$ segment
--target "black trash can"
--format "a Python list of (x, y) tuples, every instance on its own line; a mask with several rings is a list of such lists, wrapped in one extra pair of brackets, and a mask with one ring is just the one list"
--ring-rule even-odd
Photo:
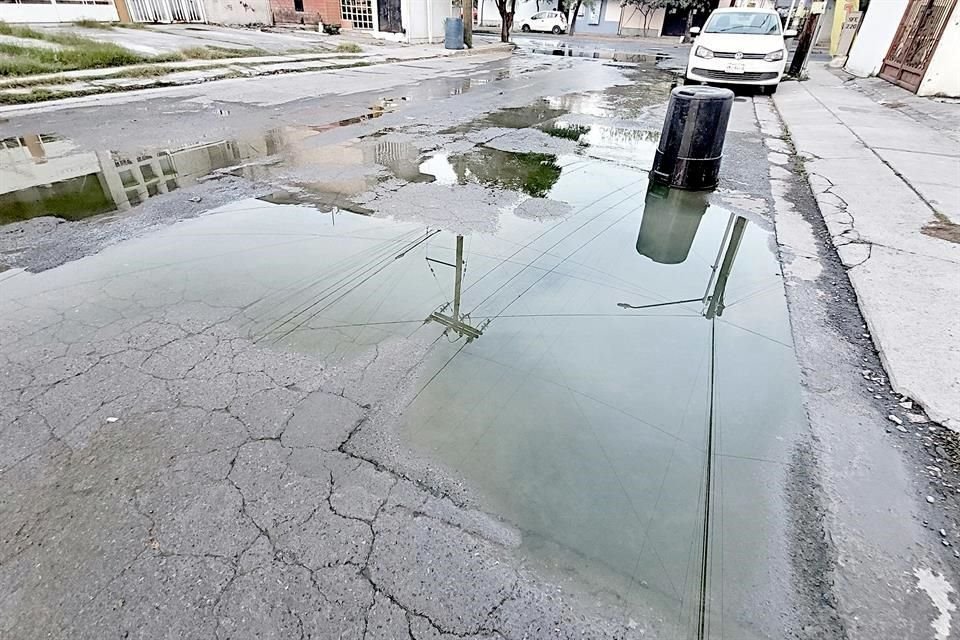
[(654, 181), (678, 188), (692, 190), (703, 190), (716, 188), (727, 126), (735, 95), (728, 89), (705, 86), (686, 86), (673, 89), (654, 162), (651, 176)]

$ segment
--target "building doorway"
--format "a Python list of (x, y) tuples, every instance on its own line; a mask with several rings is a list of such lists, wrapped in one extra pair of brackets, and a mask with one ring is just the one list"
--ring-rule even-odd
[(401, 0), (379, 0), (378, 5), (379, 30), (383, 32), (399, 33), (403, 32), (401, 14)]
[(940, 38), (958, 0), (910, 0), (879, 74), (881, 78), (905, 88), (916, 94), (939, 42)]

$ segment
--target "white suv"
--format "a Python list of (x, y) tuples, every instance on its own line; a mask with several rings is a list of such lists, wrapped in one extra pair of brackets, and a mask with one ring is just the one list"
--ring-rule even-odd
[(554, 34), (560, 34), (566, 32), (567, 28), (567, 18), (562, 12), (554, 11), (543, 11), (534, 14), (522, 22), (521, 27), (521, 31), (526, 32), (536, 31), (545, 32), (551, 32)]
[(787, 51), (784, 39), (795, 36), (797, 32), (792, 30), (782, 31), (780, 16), (772, 10), (740, 8), (716, 9), (712, 12), (702, 30), (695, 27), (691, 29), (691, 34), (696, 36), (691, 48), (685, 78), (687, 84), (704, 83), (751, 85), (759, 86), (766, 94), (775, 92), (785, 69)]

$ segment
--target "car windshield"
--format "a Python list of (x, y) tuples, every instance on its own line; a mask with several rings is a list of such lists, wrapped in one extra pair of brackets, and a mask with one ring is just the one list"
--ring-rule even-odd
[(709, 33), (751, 34), (762, 35), (774, 35), (780, 33), (780, 22), (778, 16), (773, 13), (745, 12), (725, 12), (714, 14), (706, 26), (704, 32)]

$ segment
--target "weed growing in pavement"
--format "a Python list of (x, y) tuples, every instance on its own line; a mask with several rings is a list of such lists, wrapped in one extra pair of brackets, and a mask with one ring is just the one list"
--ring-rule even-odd
[(553, 125), (543, 128), (543, 131), (549, 135), (560, 138), (569, 140), (578, 141), (581, 136), (590, 130), (590, 126), (580, 125), (559, 126)]
[(110, 23), (87, 19), (73, 21), (73, 25), (79, 27), (92, 29), (111, 30), (113, 25)]
[(268, 55), (266, 51), (256, 48), (248, 48), (240, 49), (215, 46), (207, 46), (193, 47), (182, 49), (178, 52), (182, 54), (183, 59), (210, 60), (224, 59), (246, 57), (252, 57)]

